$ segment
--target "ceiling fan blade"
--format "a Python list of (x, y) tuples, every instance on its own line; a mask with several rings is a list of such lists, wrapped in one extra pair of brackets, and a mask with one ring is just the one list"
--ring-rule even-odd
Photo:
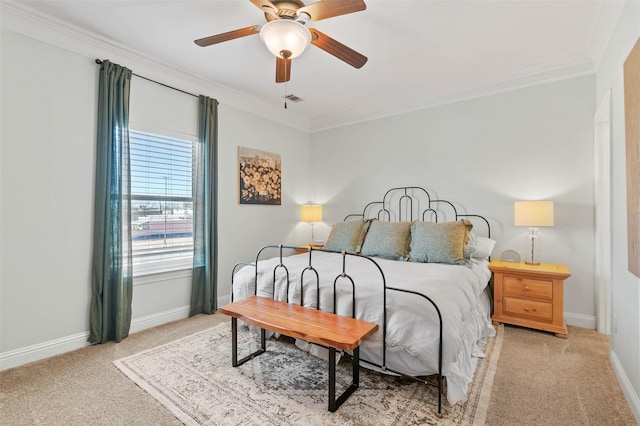
[(312, 35), (311, 44), (316, 46), (339, 59), (358, 69), (365, 65), (368, 59), (368, 58), (343, 44), (313, 28), (308, 28)]
[(282, 83), (290, 81), (291, 71), (291, 59), (285, 59), (276, 57), (276, 83)]
[(360, 11), (367, 9), (363, 0), (322, 0), (297, 9), (298, 16), (303, 12), (308, 14), (311, 18), (311, 22)]
[(194, 42), (199, 46), (204, 47), (222, 42), (223, 42), (259, 33), (258, 25), (252, 26), (219, 34), (195, 40)]

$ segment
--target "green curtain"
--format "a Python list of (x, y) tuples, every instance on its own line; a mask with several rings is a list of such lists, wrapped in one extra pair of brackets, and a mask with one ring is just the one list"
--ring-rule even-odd
[(128, 129), (130, 84), (132, 72), (125, 68), (105, 60), (100, 67), (99, 79), (95, 195), (95, 207), (92, 276), (92, 296), (90, 310), (90, 334), (88, 339), (89, 343), (102, 343), (112, 340), (119, 342), (128, 336), (131, 320), (132, 282), (132, 263), (130, 217), (130, 181), (129, 136)]
[(198, 110), (198, 142), (195, 150), (194, 173), (195, 178), (194, 191), (194, 245), (193, 268), (190, 316), (202, 313), (213, 314), (216, 308), (217, 242), (217, 148), (218, 144), (217, 135), (217, 100), (200, 95)]

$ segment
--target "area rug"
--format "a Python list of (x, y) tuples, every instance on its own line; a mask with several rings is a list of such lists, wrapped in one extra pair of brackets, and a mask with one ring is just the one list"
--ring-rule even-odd
[[(484, 348), (485, 358), (481, 359), (465, 400), (450, 407), (443, 396), (443, 418), (437, 418), (437, 388), (420, 383), (410, 379), (376, 373), (363, 368), (360, 372), (360, 386), (335, 413), (327, 411), (328, 376), (326, 362), (298, 349), (288, 338), (267, 340), (267, 352), (236, 368), (231, 367), (231, 332), (227, 323), (113, 362), (123, 373), (168, 409), (186, 425), (446, 425), (483, 425), (501, 345), (503, 330), (499, 326), (497, 336), (487, 339)], [(348, 361), (341, 361), (336, 368), (336, 393), (340, 394), (351, 381), (351, 368)], [(240, 358), (257, 348), (259, 339), (249, 331), (239, 331), (238, 340)]]

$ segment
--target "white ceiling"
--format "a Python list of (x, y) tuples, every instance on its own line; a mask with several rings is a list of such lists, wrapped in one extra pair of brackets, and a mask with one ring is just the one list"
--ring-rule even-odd
[[(516, 0), (430, 0), (416, 1), (366, 0), (367, 10), (308, 24), (370, 58), (363, 68), (355, 69), (314, 46), (292, 62), (292, 80), (286, 85), (287, 92), (303, 99), (300, 103), (289, 102), (286, 113), (294, 118), (298, 127), (313, 131), (417, 109), (489, 93), (593, 72), (617, 16), (614, 11), (621, 3), (609, 0), (596, 1)], [(10, 3), (54, 20), (103, 41), (107, 40), (158, 63), (247, 96), (265, 109), (283, 110), (284, 84), (275, 84), (275, 59), (256, 35), (202, 48), (193, 43), (194, 39), (266, 22), (262, 12), (248, 0), (153, 1), (115, 0), (65, 1), (47, 0)]]

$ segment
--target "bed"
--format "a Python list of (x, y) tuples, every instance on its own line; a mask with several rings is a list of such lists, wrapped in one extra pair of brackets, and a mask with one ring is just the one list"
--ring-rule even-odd
[[(324, 247), (320, 250), (310, 247), (303, 254), (293, 254), (293, 246), (273, 245), (262, 248), (253, 263), (236, 265), (232, 278), (231, 301), (243, 299), (255, 294), (353, 317), (378, 324), (380, 329), (360, 347), (361, 366), (392, 374), (400, 374), (416, 378), (437, 375), (435, 384), (439, 389), (438, 414), (441, 414), (441, 398), (446, 377), (446, 398), (452, 405), (464, 398), (481, 352), (479, 341), (496, 333), (489, 318), (491, 309), (489, 258), (494, 242), (491, 238), (489, 222), (482, 216), (463, 212), (451, 202), (433, 197), (428, 191), (420, 187), (402, 187), (389, 189), (379, 201), (368, 203), (361, 213), (348, 215), (343, 222), (334, 225)], [(322, 350), (299, 341), (299, 347), (321, 356)]]

